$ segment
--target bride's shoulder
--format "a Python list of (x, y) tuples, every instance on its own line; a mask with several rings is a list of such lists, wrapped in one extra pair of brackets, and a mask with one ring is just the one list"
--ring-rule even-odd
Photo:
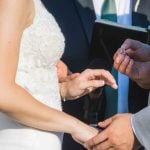
[(34, 4), (33, 0), (0, 0), (0, 17), (5, 18), (5, 20), (9, 19), (15, 22), (15, 21), (19, 21), (22, 25), (27, 27), (28, 26), (32, 23), (34, 16)]

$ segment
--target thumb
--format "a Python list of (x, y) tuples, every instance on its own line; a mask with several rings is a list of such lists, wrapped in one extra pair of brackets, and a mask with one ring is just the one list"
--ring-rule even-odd
[(143, 44), (141, 42), (136, 40), (130, 39), (126, 39), (122, 45), (121, 44), (121, 48), (126, 49), (124, 50), (131, 49), (134, 51), (135, 51)]

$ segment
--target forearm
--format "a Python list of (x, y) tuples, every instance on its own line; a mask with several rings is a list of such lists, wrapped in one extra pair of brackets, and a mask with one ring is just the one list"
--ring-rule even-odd
[(72, 133), (73, 130), (76, 130), (76, 127), (80, 124), (84, 126), (80, 121), (64, 113), (51, 108), (39, 102), (34, 98), (26, 91), (24, 89), (17, 85), (15, 85), (8, 88), (3, 88), (3, 92), (4, 90), (6, 92), (1, 93), (0, 101), (0, 105), (1, 111), (5, 113), (13, 118), (19, 122), (25, 125), (44, 130), (50, 131), (63, 132)]

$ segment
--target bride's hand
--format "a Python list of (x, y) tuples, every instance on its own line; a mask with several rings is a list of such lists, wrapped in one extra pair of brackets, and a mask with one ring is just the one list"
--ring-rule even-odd
[(67, 99), (75, 99), (85, 95), (96, 89), (96, 88), (104, 86), (106, 84), (110, 86), (115, 89), (117, 88), (117, 85), (115, 80), (113, 76), (108, 71), (101, 69), (86, 69), (86, 70), (81, 73), (82, 74), (77, 74), (77, 75), (71, 78), (66, 82), (61, 83), (60, 87), (61, 91), (61, 95)]

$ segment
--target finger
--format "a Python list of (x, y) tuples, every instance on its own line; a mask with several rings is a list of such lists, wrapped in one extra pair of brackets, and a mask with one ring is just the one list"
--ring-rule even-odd
[(125, 54), (125, 49), (121, 48), (120, 47), (114, 55), (113, 57), (114, 61), (118, 55), (121, 54)]
[(106, 150), (112, 147), (111, 142), (110, 144), (109, 140), (107, 140), (103, 142), (98, 144), (99, 145), (94, 146), (93, 149), (94, 150)]
[(129, 65), (127, 72), (128, 76), (134, 80), (134, 81), (138, 82), (140, 79), (140, 75), (139, 68), (140, 68), (142, 67), (137, 64), (139, 63), (132, 60), (130, 63), (130, 67)]
[(120, 53), (122, 49), (120, 48), (119, 48), (114, 55), (113, 57), (114, 61), (116, 58)]
[[(106, 82), (106, 84), (111, 86), (111, 87), (116, 89), (117, 87), (117, 86), (116, 82), (114, 78), (111, 74), (111, 73), (106, 70), (102, 69), (88, 69), (82, 73), (80, 74), (82, 74), (82, 78), (87, 78), (89, 80), (88, 85), (90, 87), (100, 87), (104, 85)], [(87, 86), (86, 88), (88, 88)], [(97, 79), (99, 80), (96, 80)]]
[(133, 48), (128, 48), (126, 51), (127, 54), (131, 57), (135, 54), (135, 50), (131, 49)]
[(130, 48), (131, 49), (135, 50), (139, 48), (141, 44), (141, 42), (131, 39), (126, 39), (122, 45), (121, 48), (125, 49), (126, 50)]
[(106, 71), (107, 72), (103, 72), (102, 75), (101, 79), (102, 79), (106, 82), (104, 83), (110, 86), (115, 89), (117, 89), (117, 87), (118, 87), (116, 82), (114, 78), (110, 72)]
[(119, 53), (118, 52), (118, 51), (114, 54), (113, 59), (114, 60), (115, 60)]
[(82, 84), (84, 84), (82, 88), (85, 89), (85, 88), (89, 89), (93, 89), (88, 91), (90, 91), (90, 92), (97, 88), (104, 86), (106, 84), (110, 86), (115, 89), (117, 89), (117, 85), (115, 80), (113, 76), (110, 74), (110, 76), (103, 75), (101, 78), (102, 79), (97, 80), (93, 80), (87, 81), (86, 85), (85, 83)]
[(125, 59), (125, 55), (121, 54), (119, 54), (114, 61), (114, 68), (118, 70), (121, 64), (124, 60)]
[(102, 69), (100, 69), (100, 73), (99, 76), (96, 77), (100, 79), (98, 80), (104, 81), (104, 83), (112, 87), (112, 88), (117, 89), (117, 85), (115, 80), (111, 73), (109, 71)]
[(93, 138), (86, 142), (85, 145), (86, 148), (90, 148), (100, 143), (105, 141), (106, 139), (107, 141), (108, 136), (107, 138), (107, 134), (106, 130), (105, 130), (101, 132)]
[(98, 125), (103, 128), (105, 128), (111, 124), (113, 120), (113, 118), (109, 118), (104, 121), (99, 123)]
[(106, 73), (107, 74), (108, 74), (106, 70), (102, 69), (86, 69), (85, 71), (81, 73), (80, 80), (83, 81), (83, 79), (86, 80), (86, 81), (88, 85), (87, 89), (89, 87), (99, 87), (99, 83), (101, 86), (101, 83), (103, 83), (102, 85), (104, 85), (104, 80), (103, 78), (101, 81), (102, 74)]
[(126, 74), (124, 73), (126, 73), (126, 69), (130, 61), (130, 58), (127, 56), (125, 56), (125, 57), (121, 64), (120, 65), (118, 70), (122, 73)]
[(88, 81), (86, 83), (82, 83), (82, 87), (80, 88), (84, 89), (88, 89), (90, 92), (99, 87), (101, 87), (105, 85), (105, 81), (103, 80), (92, 80)]
[(126, 70), (125, 74), (130, 77), (132, 77), (133, 66), (133, 62), (134, 62), (131, 58), (130, 61), (126, 69)]

